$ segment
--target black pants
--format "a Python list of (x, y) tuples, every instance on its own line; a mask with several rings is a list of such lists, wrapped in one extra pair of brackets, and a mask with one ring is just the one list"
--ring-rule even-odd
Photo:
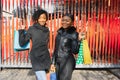
[(75, 60), (73, 56), (74, 55), (68, 55), (70, 56), (59, 58), (57, 58), (56, 63), (56, 70), (57, 76), (57, 80), (71, 80), (73, 69), (74, 71), (75, 65)]

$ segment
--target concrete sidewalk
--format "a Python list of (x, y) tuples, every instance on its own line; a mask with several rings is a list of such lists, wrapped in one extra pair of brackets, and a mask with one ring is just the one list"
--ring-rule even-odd
[(119, 78), (120, 80), (120, 69), (109, 69), (108, 71)]
[(96, 69), (92, 70), (93, 69), (89, 70), (75, 70), (73, 73), (72, 80), (120, 80), (120, 79), (111, 73), (105, 70), (100, 69)]
[[(74, 70), (72, 77), (72, 80), (120, 80), (120, 79), (111, 73), (105, 70), (100, 69), (102, 70), (95, 69), (93, 70), (94, 69), (89, 70), (81, 69), (83, 70), (80, 69), (78, 70)], [(4, 70), (0, 71), (0, 80), (36, 80), (35, 77), (35, 76), (32, 70), (30, 69), (2, 69)]]

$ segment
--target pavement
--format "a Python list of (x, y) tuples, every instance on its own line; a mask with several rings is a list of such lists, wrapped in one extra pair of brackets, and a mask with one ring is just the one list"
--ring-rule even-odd
[(108, 71), (120, 79), (120, 69), (109, 69)]
[[(110, 70), (106, 69), (77, 69), (73, 71), (72, 78), (71, 80), (120, 80), (120, 78), (114, 74), (117, 74), (119, 75), (120, 73), (120, 69), (108, 69)], [(2, 69), (4, 70), (0, 71), (0, 80), (36, 80), (35, 75), (31, 69)], [(112, 70), (114, 73), (113, 75)]]
[[(106, 69), (85, 69), (87, 70), (84, 69), (82, 70), (76, 70), (74, 71), (72, 76), (72, 80), (120, 80), (119, 76), (114, 75), (113, 73), (120, 74), (120, 69), (111, 69), (113, 70), (109, 69), (110, 70)], [(111, 71), (111, 72), (110, 73), (110, 71)]]

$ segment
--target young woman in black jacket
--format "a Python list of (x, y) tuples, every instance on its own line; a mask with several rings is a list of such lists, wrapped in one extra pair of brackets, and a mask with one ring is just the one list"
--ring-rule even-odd
[(34, 22), (36, 22), (30, 27), (28, 28), (30, 29), (28, 29), (26, 34), (24, 34), (25, 30), (19, 30), (20, 36), (19, 35), (20, 39), (20, 45), (22, 46), (26, 44), (31, 38), (32, 41), (32, 47), (30, 53), (30, 57), (32, 65), (32, 68), (36, 75), (37, 80), (46, 80), (46, 71), (48, 71), (50, 69), (51, 61), (48, 49), (49, 32), (49, 31), (48, 27), (44, 26), (46, 25), (47, 18), (48, 20), (47, 12), (41, 9), (39, 9), (36, 11), (35, 12), (32, 17)]
[(62, 27), (56, 32), (58, 32), (56, 38), (55, 43), (55, 47), (54, 52), (52, 58), (52, 63), (53, 65), (51, 65), (51, 68), (54, 68), (54, 65), (56, 66), (57, 80), (71, 80), (72, 73), (75, 67), (76, 62), (74, 56), (74, 54), (77, 54), (79, 50), (79, 46), (78, 42), (79, 44), (78, 37), (78, 32), (77, 34), (76, 29), (73, 25), (72, 27), (74, 19), (74, 17), (73, 16), (69, 14), (65, 14), (62, 19)]

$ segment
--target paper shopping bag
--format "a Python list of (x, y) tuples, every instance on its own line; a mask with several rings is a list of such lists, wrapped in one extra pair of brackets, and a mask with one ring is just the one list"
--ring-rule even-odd
[(90, 51), (87, 40), (83, 40), (83, 54), (84, 64), (91, 64), (92, 62)]
[(19, 43), (19, 34), (18, 30), (15, 30), (14, 33), (14, 51), (21, 51), (26, 50), (30, 48), (30, 42), (26, 43), (25, 45), (21, 47)]
[(50, 80), (57, 80), (56, 76), (56, 72), (52, 72), (51, 74), (50, 72)]
[(83, 41), (81, 41), (80, 44), (78, 56), (76, 62), (76, 64), (83, 64), (83, 59), (84, 61), (83, 56)]

